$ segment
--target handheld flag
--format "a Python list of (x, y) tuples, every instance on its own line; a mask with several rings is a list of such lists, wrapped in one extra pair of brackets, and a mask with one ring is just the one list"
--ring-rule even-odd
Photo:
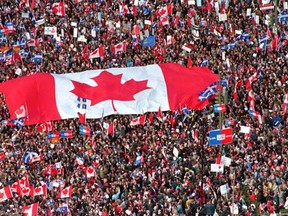
[(219, 113), (226, 112), (226, 108), (225, 104), (215, 104), (214, 107), (214, 111), (215, 113)]
[(210, 142), (210, 146), (220, 145), (225, 144), (232, 143), (232, 128), (225, 128), (227, 129), (218, 130), (214, 130), (210, 131), (209, 136)]

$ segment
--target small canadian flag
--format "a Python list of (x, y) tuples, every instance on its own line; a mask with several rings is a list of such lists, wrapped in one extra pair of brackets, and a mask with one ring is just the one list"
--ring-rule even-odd
[(122, 41), (124, 42), (119, 43), (114, 46), (111, 46), (110, 48), (112, 53), (114, 54), (120, 52), (126, 52), (126, 41)]
[(84, 59), (91, 59), (101, 57), (105, 56), (104, 55), (104, 46), (99, 46), (97, 49), (92, 52), (88, 54), (86, 54), (84, 55)]
[(175, 40), (174, 42), (174, 37), (170, 35), (167, 35), (167, 45), (174, 44)]
[(62, 198), (70, 198), (72, 195), (72, 185), (68, 187), (67, 187), (59, 192), (56, 198), (59, 198), (57, 199)]
[(146, 115), (142, 115), (138, 117), (131, 120), (130, 122), (130, 126), (140, 125), (138, 124), (143, 125), (144, 125), (146, 117)]
[(85, 167), (84, 170), (87, 177), (87, 178), (94, 177), (95, 177), (95, 172), (94, 168), (90, 166), (91, 167)]
[(19, 196), (34, 196), (34, 187), (33, 186), (30, 186), (22, 188), (20, 193)]
[(23, 213), (24, 216), (36, 216), (38, 212), (38, 202), (36, 203), (34, 203), (30, 205), (26, 206), (25, 205), (22, 209)]
[(139, 25), (134, 25), (132, 29), (132, 33), (131, 31), (132, 35), (140, 35), (140, 29)]
[(44, 185), (37, 187), (34, 189), (34, 196), (43, 195), (43, 196), (47, 196), (47, 187), (44, 183)]
[(0, 202), (2, 202), (8, 199), (12, 198), (12, 193), (10, 189), (10, 186), (7, 186), (1, 189), (0, 190)]

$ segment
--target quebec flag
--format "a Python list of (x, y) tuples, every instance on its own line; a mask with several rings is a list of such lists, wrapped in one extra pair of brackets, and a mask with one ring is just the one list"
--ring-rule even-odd
[(198, 97), (198, 101), (203, 101), (209, 98), (217, 92), (217, 82), (215, 82), (213, 83), (201, 92)]
[(39, 156), (36, 152), (30, 151), (26, 151), (23, 155), (22, 160), (24, 163), (29, 164), (30, 161), (35, 157)]

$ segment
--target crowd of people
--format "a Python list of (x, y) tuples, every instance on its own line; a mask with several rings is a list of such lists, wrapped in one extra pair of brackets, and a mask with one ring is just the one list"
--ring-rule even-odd
[[(288, 30), (285, 15), (287, 11), (287, 1), (267, 1), (233, 0), (229, 1), (145, 0), (81, 0), (17, 0), (13, 1), (0, 1), (1, 25), (0, 41), (1, 49), (1, 82), (39, 72), (56, 73), (74, 73), (90, 69), (101, 69), (115, 67), (128, 67), (173, 62), (188, 67), (198, 66), (207, 67), (229, 83), (223, 87), (223, 100), (227, 108), (221, 119), (219, 114), (213, 112), (214, 96), (210, 100), (211, 104), (202, 110), (163, 112), (161, 118), (155, 114), (152, 120), (147, 117), (144, 125), (129, 126), (132, 116), (108, 116), (103, 119), (88, 119), (85, 125), (92, 131), (85, 135), (79, 133), (79, 119), (70, 119), (17, 128), (3, 123), (9, 116), (9, 111), (5, 103), (5, 96), (1, 97), (1, 136), (0, 178), (1, 188), (10, 186), (13, 197), (0, 202), (1, 215), (21, 215), (23, 207), (38, 203), (38, 215), (180, 215), (276, 215), (288, 208), (288, 130), (287, 125), (288, 57), (287, 52)], [(223, 126), (233, 128), (233, 143), (221, 146), (209, 146), (209, 131), (219, 129), (219, 121), (223, 121)], [(73, 138), (48, 137), (49, 133), (62, 130), (73, 130)], [(38, 154), (39, 158), (31, 163), (22, 159), (27, 150)], [(211, 164), (225, 165), (223, 172), (211, 171)], [(109, 134), (103, 125), (114, 123), (114, 133)], [(47, 188), (47, 194), (39, 192), (44, 184)], [(99, 56), (94, 58), (91, 53), (97, 49)], [(242, 126), (248, 127), (249, 131), (242, 134)], [(28, 187), (33, 194), (25, 192)]]

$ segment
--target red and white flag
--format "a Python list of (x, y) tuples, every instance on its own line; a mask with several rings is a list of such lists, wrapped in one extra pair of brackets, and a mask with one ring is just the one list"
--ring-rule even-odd
[(40, 195), (47, 196), (47, 187), (45, 183), (44, 185), (37, 187), (35, 187), (34, 192), (34, 196), (39, 196)]
[(124, 42), (119, 43), (114, 46), (110, 46), (111, 51), (114, 55), (115, 54), (119, 52), (126, 52), (126, 41), (122, 41)]
[(156, 14), (155, 12), (156, 15), (161, 17), (165, 17), (172, 14), (173, 6), (173, 4), (167, 4), (169, 5), (159, 8), (161, 9), (156, 10)]
[(138, 116), (140, 117), (135, 118), (130, 121), (130, 126), (140, 125), (138, 124), (143, 125), (144, 125), (146, 117), (145, 113), (144, 115)]
[(36, 155), (32, 158), (30, 159), (29, 164), (31, 164), (38, 161), (41, 161), (43, 157), (43, 154), (39, 154), (41, 155)]
[(30, 186), (22, 188), (20, 193), (19, 196), (34, 196), (34, 187), (33, 186)]
[(29, 180), (27, 175), (18, 180), (18, 185), (19, 183), (20, 188), (27, 187), (29, 186)]
[(52, 122), (48, 122), (41, 124), (38, 126), (36, 128), (38, 132), (48, 132), (53, 131), (53, 127), (54, 129)]
[(96, 174), (94, 169), (91, 165), (90, 167), (85, 167), (84, 170), (87, 177), (88, 178), (95, 177), (95, 173)]
[(175, 40), (174, 42), (174, 37), (170, 35), (167, 35), (167, 43), (166, 41), (167, 45), (174, 44)]
[(13, 197), (10, 187), (11, 186), (7, 186), (1, 189), (0, 190), (0, 202), (2, 202)]
[(70, 198), (72, 195), (72, 186), (68, 186), (70, 187), (67, 187), (59, 192), (57, 196), (55, 197), (59, 199), (60, 198)]
[(86, 113), (86, 119), (102, 118), (103, 114), (103, 110), (105, 110), (105, 116), (116, 114), (126, 115), (133, 114), (140, 114), (148, 112), (157, 112), (160, 105), (162, 111), (177, 110), (179, 104), (183, 104), (194, 109), (201, 109), (209, 104), (208, 100), (199, 101), (199, 97), (209, 90), (209, 86), (219, 80), (218, 75), (214, 74), (206, 67), (197, 67), (187, 68), (178, 64), (170, 63), (151, 65), (143, 67), (113, 68), (102, 70), (91, 70), (78, 73), (66, 74), (37, 73), (32, 75), (11, 80), (6, 82), (0, 83), (0, 92), (4, 93), (10, 114), (11, 119), (16, 118), (15, 111), (21, 104), (25, 104), (26, 109), (30, 116), (25, 121), (25, 125), (38, 124), (49, 121), (72, 118), (77, 118), (78, 107), (74, 105), (78, 98), (86, 98), (89, 103), (89, 108)]
[(53, 13), (59, 16), (64, 16), (66, 15), (65, 10), (65, 6), (64, 2), (60, 2), (58, 3), (53, 3), (52, 5), (52, 9)]
[(169, 19), (166, 17), (162, 17), (164, 18), (161, 18), (160, 22), (159, 22), (161, 26), (169, 25)]
[(6, 157), (5, 152), (0, 152), (0, 161), (4, 160)]
[(134, 25), (132, 29), (132, 33), (131, 31), (132, 35), (140, 35), (140, 29), (139, 25)]
[(91, 59), (101, 57), (105, 56), (104, 55), (104, 46), (99, 46), (97, 49), (92, 52), (88, 54), (86, 54), (84, 55), (84, 59)]
[(246, 80), (245, 84), (247, 89), (251, 89), (252, 87), (252, 83), (256, 80), (258, 75), (256, 71), (251, 77), (250, 76), (248, 80)]
[(238, 87), (242, 86), (243, 83), (242, 80), (239, 80), (236, 84), (234, 88), (234, 93), (233, 94), (234, 100), (238, 99), (237, 88)]
[(37, 203), (33, 203), (33, 204), (27, 206), (23, 206), (22, 211), (23, 211), (23, 215), (26, 216), (36, 216), (38, 212), (38, 201)]
[(248, 92), (248, 101), (255, 100), (254, 93), (252, 89)]
[(58, 173), (57, 169), (55, 164), (49, 164), (45, 169), (43, 173), (43, 175), (57, 175)]

